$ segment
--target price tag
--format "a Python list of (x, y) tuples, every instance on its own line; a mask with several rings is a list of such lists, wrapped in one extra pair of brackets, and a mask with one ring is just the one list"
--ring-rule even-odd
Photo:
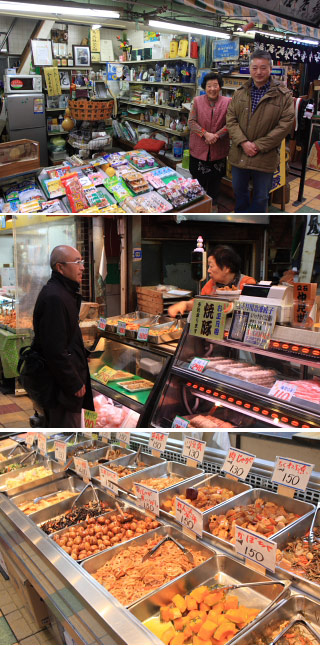
[(268, 539), (267, 539), (256, 533), (235, 525), (235, 536), (236, 540), (235, 547), (237, 553), (254, 562), (258, 565), (268, 569), (274, 572), (276, 565), (276, 557), (277, 543)]
[(65, 463), (67, 460), (67, 443), (62, 441), (55, 441), (55, 458), (58, 462)]
[(46, 455), (47, 451), (47, 440), (46, 435), (42, 433), (38, 433), (38, 448), (41, 455)]
[(172, 423), (172, 428), (187, 428), (189, 425), (189, 420), (187, 420), (179, 416), (175, 416), (175, 417)]
[(209, 360), (204, 359), (196, 357), (194, 357), (194, 358), (190, 363), (188, 367), (191, 370), (198, 373), (202, 373), (205, 369), (209, 361)]
[(85, 482), (87, 482), (91, 480), (91, 476), (88, 461), (82, 458), (78, 457), (74, 457), (74, 459), (75, 469), (77, 473), (84, 481)]
[(176, 498), (176, 509), (175, 516), (178, 522), (189, 530), (195, 532), (198, 536), (202, 537), (203, 529), (203, 513), (185, 501), (177, 497)]
[(276, 381), (275, 383), (269, 391), (268, 395), (272, 396), (278, 399), (286, 401), (290, 401), (295, 394), (297, 387), (284, 381)]
[(142, 326), (138, 328), (137, 339), (139, 341), (146, 342), (148, 339), (149, 331), (149, 327), (144, 327)]
[(99, 320), (97, 328), (104, 331), (106, 326), (106, 319), (101, 317)]
[(126, 326), (126, 322), (120, 321), (118, 321), (117, 328), (117, 334), (123, 336), (125, 335)]
[(95, 411), (87, 410), (85, 408), (84, 413), (84, 420), (85, 428), (95, 428), (98, 415)]
[(250, 470), (256, 456), (250, 453), (243, 451), (230, 447), (227, 457), (221, 469), (223, 471), (242, 480), (245, 480)]
[(34, 439), (35, 434), (31, 432), (28, 432), (26, 435), (26, 445), (29, 450), (32, 447)]
[(120, 443), (122, 446), (129, 445), (130, 443), (130, 432), (116, 432), (116, 438)]
[(138, 501), (139, 506), (143, 508), (156, 516), (159, 516), (159, 492), (150, 488), (135, 482), (135, 491)]
[(118, 474), (110, 469), (106, 467), (99, 465), (99, 473), (101, 480), (101, 485), (109, 489), (116, 495), (118, 495), (118, 489), (117, 485), (119, 478)]
[(307, 463), (283, 457), (277, 456), (274, 470), (271, 481), (281, 485), (290, 488), (304, 491), (306, 488), (314, 466), (314, 464)]
[(191, 437), (186, 437), (184, 441), (183, 451), (182, 455), (188, 459), (194, 462), (199, 463), (203, 462), (206, 443), (205, 441), (201, 441)]
[(111, 441), (111, 431), (109, 432), (103, 432), (99, 433), (99, 437), (103, 443), (108, 443), (110, 439)]
[(151, 433), (151, 436), (148, 445), (150, 449), (154, 450), (160, 453), (164, 451), (165, 449), (168, 438), (169, 433), (164, 433), (155, 431)]

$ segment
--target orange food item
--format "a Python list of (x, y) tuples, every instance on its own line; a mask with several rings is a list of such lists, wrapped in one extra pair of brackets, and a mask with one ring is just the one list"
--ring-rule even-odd
[(214, 638), (219, 641), (223, 644), (227, 642), (236, 634), (237, 630), (232, 622), (226, 622), (217, 628), (217, 629), (214, 634)]

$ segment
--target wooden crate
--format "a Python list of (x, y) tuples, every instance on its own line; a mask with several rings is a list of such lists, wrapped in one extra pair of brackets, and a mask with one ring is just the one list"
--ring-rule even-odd
[(7, 177), (27, 172), (28, 171), (40, 169), (40, 146), (39, 142), (26, 139), (21, 139), (0, 144), (0, 178)]
[(154, 314), (161, 314), (166, 313), (169, 306), (181, 300), (189, 300), (192, 296), (192, 291), (187, 295), (172, 295), (165, 291), (158, 290), (156, 286), (136, 286), (138, 310)]

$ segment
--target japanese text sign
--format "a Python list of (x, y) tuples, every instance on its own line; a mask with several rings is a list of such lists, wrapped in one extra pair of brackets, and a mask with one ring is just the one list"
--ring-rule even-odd
[(152, 513), (159, 517), (159, 492), (139, 483), (135, 483), (135, 492), (138, 499), (139, 506)]
[(189, 425), (190, 421), (185, 419), (184, 418), (176, 415), (172, 423), (172, 428), (187, 428)]
[(283, 457), (277, 456), (274, 470), (271, 481), (290, 488), (304, 491), (306, 488), (314, 466), (314, 464), (307, 463)]
[(59, 71), (57, 67), (44, 67), (44, 72), (46, 83), (46, 88), (49, 96), (54, 96), (61, 95), (62, 91), (61, 90)]
[(206, 445), (206, 442), (190, 437), (186, 437), (184, 441), (183, 451), (182, 453), (183, 457), (185, 457), (195, 461), (199, 463), (203, 462), (205, 449)]
[(118, 489), (117, 485), (119, 478), (118, 474), (110, 469), (106, 467), (99, 465), (99, 474), (101, 481), (102, 486), (103, 486), (109, 489), (116, 495), (118, 494)]
[(195, 532), (198, 536), (202, 537), (203, 529), (203, 513), (185, 501), (177, 497), (176, 498), (175, 504), (176, 508), (175, 516), (178, 522), (188, 529)]
[(298, 386), (286, 382), (277, 380), (269, 391), (268, 395), (272, 396), (279, 399), (286, 401), (290, 401), (293, 396), (294, 396)]
[(235, 546), (236, 552), (240, 555), (245, 557), (261, 566), (266, 568), (274, 572), (276, 564), (276, 557), (277, 543), (268, 539), (267, 539), (256, 533), (235, 525), (235, 537), (236, 541)]
[(148, 339), (149, 331), (149, 327), (146, 327), (140, 326), (138, 330), (137, 336), (137, 340), (139, 341), (146, 342)]
[(98, 415), (96, 412), (89, 410), (84, 409), (84, 420), (85, 428), (95, 428)]
[(101, 432), (99, 433), (99, 437), (100, 437), (102, 442), (107, 443), (111, 440), (111, 431), (107, 432)]
[(195, 298), (192, 313), (190, 325), (190, 334), (204, 338), (215, 339), (223, 339), (226, 318), (226, 314), (224, 310), (226, 303), (225, 301), (212, 300), (212, 299)]
[(46, 455), (47, 451), (47, 440), (46, 435), (42, 433), (38, 433), (38, 448), (41, 455)]
[(121, 443), (128, 445), (130, 444), (130, 432), (116, 432), (116, 439)]
[(165, 450), (166, 445), (169, 433), (165, 433), (154, 431), (151, 434), (148, 445), (150, 449), (162, 452)]
[(253, 454), (243, 451), (238, 450), (231, 447), (228, 452), (226, 459), (221, 469), (221, 470), (242, 480), (245, 480), (250, 470), (256, 456)]
[(126, 326), (126, 322), (120, 321), (118, 321), (117, 328), (117, 334), (123, 336), (125, 335)]
[(100, 318), (98, 324), (98, 329), (103, 330), (105, 330), (106, 324), (106, 319), (101, 317)]
[(202, 373), (205, 369), (209, 361), (205, 359), (194, 357), (190, 363), (188, 367), (188, 369), (198, 373)]
[(55, 441), (55, 459), (59, 462), (65, 463), (66, 462), (67, 450), (67, 443), (62, 441)]
[(82, 458), (78, 457), (74, 457), (74, 461), (75, 469), (77, 473), (83, 480), (88, 481), (92, 478), (91, 477), (88, 461)]
[(233, 315), (228, 338), (232, 340), (243, 342), (258, 347), (267, 348), (276, 322), (277, 308), (276, 306), (258, 303), (238, 302), (235, 303)]
[(30, 432), (26, 434), (26, 445), (29, 450), (33, 444), (35, 433), (31, 432)]

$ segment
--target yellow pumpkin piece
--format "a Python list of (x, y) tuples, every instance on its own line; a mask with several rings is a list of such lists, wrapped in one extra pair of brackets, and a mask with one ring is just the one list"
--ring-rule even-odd
[(226, 643), (238, 632), (233, 623), (229, 622), (224, 623), (218, 627), (214, 634), (214, 638), (220, 642), (221, 643)]
[(202, 625), (199, 631), (198, 636), (200, 639), (206, 640), (210, 639), (213, 634), (216, 630), (218, 626), (210, 620), (206, 620)]
[(210, 606), (208, 606), (205, 602), (201, 602), (199, 606), (199, 609), (203, 611), (208, 612), (210, 611)]
[(163, 606), (161, 607), (160, 608), (160, 619), (162, 622), (166, 622), (170, 621), (169, 612), (171, 608), (168, 606)]
[(210, 646), (212, 644), (211, 640), (204, 640), (200, 639), (197, 635), (194, 635), (193, 640), (193, 645), (208, 645)]
[(208, 594), (209, 588), (206, 586), (198, 586), (200, 587), (194, 589), (190, 594), (190, 596), (196, 600), (199, 604), (203, 601), (205, 596)]
[(161, 639), (167, 646), (176, 634), (176, 632), (173, 626), (172, 627), (165, 631), (162, 635)]
[(185, 598), (186, 603), (188, 612), (189, 611), (196, 610), (198, 609), (198, 604), (196, 600), (197, 599), (195, 599), (189, 595), (188, 594)]
[(178, 607), (174, 607), (169, 609), (169, 618), (170, 620), (174, 620), (179, 618), (182, 617), (182, 614)]
[(186, 617), (181, 617), (174, 620), (174, 626), (176, 631), (183, 631), (186, 625)]
[(187, 620), (189, 621), (197, 617), (201, 616), (199, 610), (191, 610), (186, 617)]
[(198, 633), (205, 620), (201, 617), (197, 617), (197, 618), (192, 619), (189, 624), (189, 626), (193, 633)]
[(184, 644), (184, 638), (183, 633), (179, 632), (181, 633), (177, 633), (170, 642), (170, 645), (175, 645), (179, 646)]
[(220, 614), (222, 615), (218, 615), (217, 618), (216, 622), (219, 627), (222, 624), (231, 621), (224, 615), (226, 614)]
[(257, 616), (261, 611), (260, 609), (254, 608), (246, 608), (247, 614), (249, 619), (251, 620)]
[(211, 611), (212, 611), (217, 614), (222, 614), (224, 610), (224, 604), (223, 602), (219, 602), (212, 607)]
[(223, 600), (224, 595), (223, 591), (218, 590), (216, 591), (212, 591), (207, 594), (204, 599), (204, 601), (207, 605), (211, 607), (219, 602)]
[(178, 594), (176, 594), (172, 599), (172, 601), (177, 608), (179, 609), (182, 614), (186, 611), (187, 607), (186, 601), (185, 600), (182, 595)]
[(233, 595), (229, 595), (226, 599), (224, 605), (224, 610), (226, 611), (232, 609), (237, 609), (239, 606), (239, 601), (237, 597)]
[(161, 622), (159, 618), (152, 617), (144, 621), (143, 624), (154, 634), (161, 640), (162, 639), (162, 635), (170, 628), (172, 628), (172, 623), (170, 622)]
[(231, 621), (237, 624), (245, 623), (246, 622), (248, 617), (247, 610), (247, 609), (243, 607), (239, 607), (238, 609), (231, 609), (226, 612), (225, 615), (229, 621)]
[(187, 625), (183, 631), (183, 636), (185, 641), (187, 641), (192, 635), (193, 634), (191, 629), (189, 625)]

